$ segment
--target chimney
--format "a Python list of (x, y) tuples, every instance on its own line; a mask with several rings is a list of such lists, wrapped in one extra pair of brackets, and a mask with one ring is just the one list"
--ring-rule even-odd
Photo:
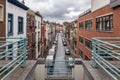
[(22, 3), (25, 4), (25, 2), (26, 1), (22, 0)]

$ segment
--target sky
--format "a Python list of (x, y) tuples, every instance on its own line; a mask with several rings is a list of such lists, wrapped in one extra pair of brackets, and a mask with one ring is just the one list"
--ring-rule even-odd
[(33, 10), (35, 11), (39, 11), (40, 13), (44, 18), (46, 20), (58, 22), (71, 21), (72, 21), (78, 18), (79, 15), (86, 10), (90, 8), (91, 0), (25, 0), (25, 4)]

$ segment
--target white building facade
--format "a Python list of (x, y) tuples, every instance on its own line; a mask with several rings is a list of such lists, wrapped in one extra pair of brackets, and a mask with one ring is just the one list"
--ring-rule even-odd
[[(26, 19), (27, 11), (29, 8), (23, 4), (16, 0), (6, 0), (6, 37), (16, 37), (20, 38), (18, 37), (25, 38), (26, 38)], [(7, 47), (9, 48), (14, 48), (15, 45), (11, 45), (9, 46)], [(17, 53), (13, 53), (13, 56), (17, 56)], [(12, 41), (8, 39), (7, 39), (7, 41)], [(16, 41), (13, 39), (12, 39), (12, 40)]]
[(50, 23), (46, 23), (46, 42), (47, 46), (49, 46), (51, 42), (51, 31), (52, 33)]
[(35, 29), (36, 35), (36, 58), (38, 58), (38, 57), (41, 53), (41, 44), (40, 46), (41, 38), (41, 32), (42, 20), (42, 16), (38, 13), (37, 12), (35, 17), (36, 21), (36, 31)]

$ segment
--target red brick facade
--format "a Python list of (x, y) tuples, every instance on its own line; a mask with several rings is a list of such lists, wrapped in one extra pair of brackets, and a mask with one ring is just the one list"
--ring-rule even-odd
[[(120, 7), (114, 8), (115, 9), (110, 8), (110, 6), (108, 5), (100, 9), (93, 12), (92, 12), (80, 17), (77, 21), (77, 54), (81, 55), (80, 54), (80, 50), (82, 51), (82, 55), (81, 53), (83, 59), (92, 59), (92, 54), (91, 49), (90, 51), (87, 47), (86, 49), (85, 43), (85, 39), (91, 40), (92, 42), (92, 38), (95, 37), (120, 37), (120, 14), (119, 15), (120, 11)], [(96, 28), (96, 24), (97, 26), (96, 22), (96, 18), (103, 16), (110, 15), (108, 14), (112, 14), (113, 16), (113, 30), (111, 31), (97, 31)], [(85, 27), (85, 21), (91, 19), (92, 21), (92, 29), (90, 30), (86, 30)], [(79, 26), (80, 21), (81, 23), (82, 21), (84, 25), (84, 29), (80, 29)], [(83, 43), (84, 44), (80, 43), (79, 38), (79, 36), (83, 37)]]
[(34, 59), (35, 59), (36, 53), (36, 46), (35, 48), (36, 44), (36, 39), (35, 26), (35, 13), (33, 11), (29, 10), (27, 14), (27, 38), (28, 42), (27, 46), (28, 54), (28, 59), (31, 59), (29, 60)]
[(3, 21), (0, 21), (0, 37), (5, 37), (6, 35), (6, 14), (5, 16), (6, 12), (6, 1), (4, 0), (0, 0), (0, 5), (2, 6), (3, 10)]
[(47, 46), (46, 43), (46, 22), (44, 22), (42, 30), (43, 32), (42, 38), (43, 38), (44, 50), (45, 50)]

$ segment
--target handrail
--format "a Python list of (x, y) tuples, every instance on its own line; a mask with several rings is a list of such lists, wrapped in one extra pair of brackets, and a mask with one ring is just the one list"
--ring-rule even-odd
[(7, 36), (7, 38), (3, 37), (0, 37), (0, 40), (2, 44), (2, 39), (4, 43), (1, 45), (0, 46), (0, 51), (1, 49), (0, 54), (0, 60), (1, 64), (3, 62), (8, 62), (7, 64), (3, 65), (0, 66), (1, 67), (3, 68), (0, 68), (0, 79), (2, 80), (6, 80), (12, 73), (13, 72), (19, 67), (22, 66), (22, 67), (26, 67), (27, 63), (26, 65), (26, 53), (27, 55), (26, 49), (27, 39), (25, 38), (18, 38), (12, 37), (8, 38)]
[(110, 76), (112, 80), (120, 80), (120, 70), (117, 64), (115, 66), (115, 61), (118, 63), (120, 63), (120, 53), (118, 51), (120, 50), (120, 46), (116, 44), (112, 43), (109, 42), (115, 42), (120, 41), (120, 37), (119, 37), (112, 38), (114, 37), (109, 38), (111, 37), (105, 38), (106, 37), (102, 38), (98, 37), (100, 38), (93, 38), (93, 43), (92, 41), (93, 47), (93, 52), (92, 50), (93, 60), (93, 67), (100, 67)]
[[(48, 60), (50, 61), (46, 61), (46, 70), (47, 68), (46, 72), (47, 70), (46, 74), (47, 72), (47, 77), (45, 78), (50, 79), (55, 76), (58, 76), (58, 79), (60, 75), (62, 75), (66, 76), (68, 80), (71, 80), (72, 78), (72, 69), (74, 65), (74, 60)], [(60, 62), (60, 64), (63, 63), (64, 63), (64, 65), (60, 65), (56, 66), (53, 65), (55, 64), (51, 65), (51, 61), (53, 64), (54, 62), (59, 64)], [(51, 77), (50, 78), (50, 76), (51, 76)]]

